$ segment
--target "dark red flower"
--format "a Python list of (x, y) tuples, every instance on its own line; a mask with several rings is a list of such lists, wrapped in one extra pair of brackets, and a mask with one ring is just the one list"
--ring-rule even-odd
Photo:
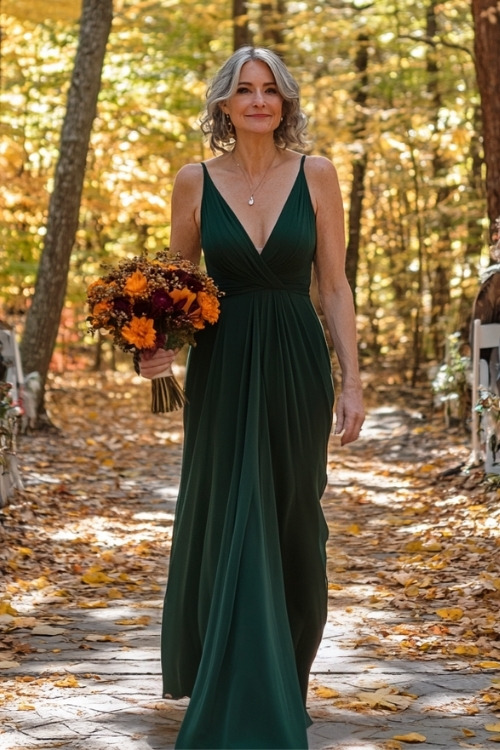
[(133, 306), (133, 312), (136, 317), (140, 317), (144, 316), (148, 317), (152, 317), (150, 301), (146, 300), (138, 300)]
[(116, 312), (124, 312), (129, 317), (131, 313), (131, 306), (130, 302), (127, 298), (123, 297), (118, 297), (112, 301), (113, 307)]
[(185, 271), (178, 269), (175, 274), (183, 286), (188, 288), (190, 290), (196, 292), (203, 290), (203, 283), (193, 277), (193, 275)]
[(154, 291), (151, 298), (151, 302), (153, 313), (154, 315), (164, 310), (170, 310), (173, 306), (173, 301), (169, 294), (163, 289), (159, 289)]

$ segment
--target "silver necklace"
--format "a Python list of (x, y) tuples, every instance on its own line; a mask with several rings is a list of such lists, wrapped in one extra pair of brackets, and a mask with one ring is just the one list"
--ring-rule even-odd
[(232, 157), (234, 161), (237, 166), (242, 172), (246, 180), (251, 192), (250, 196), (247, 202), (249, 206), (253, 206), (255, 202), (255, 195), (260, 187), (263, 183), (266, 177), (274, 163), (276, 158), (276, 154), (265, 171), (263, 176), (255, 188), (253, 188), (246, 172), (241, 165), (236, 159), (233, 152)]

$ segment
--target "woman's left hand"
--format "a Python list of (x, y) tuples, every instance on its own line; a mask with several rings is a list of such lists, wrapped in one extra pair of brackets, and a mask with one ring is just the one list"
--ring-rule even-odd
[(362, 425), (365, 417), (361, 386), (348, 386), (343, 388), (342, 392), (338, 398), (336, 408), (336, 418), (335, 433), (341, 435), (341, 445), (345, 445), (356, 440), (359, 436)]

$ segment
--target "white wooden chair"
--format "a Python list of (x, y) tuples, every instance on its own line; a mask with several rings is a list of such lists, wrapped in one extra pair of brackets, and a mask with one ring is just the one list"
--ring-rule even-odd
[(0, 321), (0, 369), (2, 381), (11, 384), (10, 398), (12, 402), (12, 407), (8, 407), (5, 414), (2, 409), (3, 418), (0, 422), (0, 507), (5, 506), (15, 489), (22, 489), (23, 487), (18, 468), (16, 452), (16, 437), (22, 412), (23, 386), (24, 380), (20, 356), (14, 330)]
[(499, 392), (497, 379), (500, 375), (496, 371), (499, 360), (498, 356), (493, 357), (495, 364), (493, 368), (486, 360), (480, 358), (480, 349), (500, 349), (500, 323), (482, 324), (480, 320), (476, 319), (473, 326), (472, 357), (472, 418), (471, 422), (472, 436), (472, 457), (475, 464), (481, 462), (484, 451), (485, 472), (500, 474), (500, 448), (498, 453), (498, 457), (486, 440), (488, 427), (486, 418), (478, 412), (476, 408), (481, 394), (487, 392), (498, 396)]
[(2, 363), (6, 371), (4, 378), (5, 382), (10, 383), (12, 387), (11, 396), (13, 403), (17, 404), (22, 398), (22, 390), (24, 382), (23, 372), (19, 350), (14, 330), (9, 327), (0, 321), (0, 354), (2, 358)]

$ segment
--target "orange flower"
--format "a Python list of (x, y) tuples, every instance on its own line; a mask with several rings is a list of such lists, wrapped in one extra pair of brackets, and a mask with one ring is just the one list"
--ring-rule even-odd
[(145, 293), (147, 291), (148, 285), (147, 280), (143, 273), (139, 270), (136, 270), (132, 275), (128, 277), (123, 289), (124, 293), (130, 296), (138, 296)]
[(95, 304), (92, 308), (91, 314), (94, 319), (93, 321), (93, 325), (101, 325), (104, 327), (109, 320), (109, 312), (111, 308), (111, 304), (107, 301), (100, 301)]
[(202, 315), (202, 311), (200, 307), (189, 313), (189, 319), (195, 329), (203, 329), (205, 326), (205, 321)]
[[(169, 292), (168, 291), (169, 295), (177, 306), (185, 312), (187, 312), (197, 297), (196, 293), (191, 291), (187, 288), (182, 289), (175, 289)], [(183, 305), (179, 304), (184, 301)]]
[(98, 289), (99, 287), (106, 288), (106, 283), (101, 279), (97, 279), (89, 284), (87, 288), (87, 294), (91, 294), (94, 290)]
[(214, 296), (203, 291), (197, 293), (197, 301), (200, 306), (203, 319), (210, 323), (214, 323), (218, 320), (219, 314), (219, 307), (220, 309), (219, 300)]
[(154, 320), (143, 317), (140, 318), (133, 316), (129, 324), (124, 325), (121, 332), (124, 339), (129, 343), (141, 350), (153, 348), (156, 342), (156, 333), (154, 329)]

